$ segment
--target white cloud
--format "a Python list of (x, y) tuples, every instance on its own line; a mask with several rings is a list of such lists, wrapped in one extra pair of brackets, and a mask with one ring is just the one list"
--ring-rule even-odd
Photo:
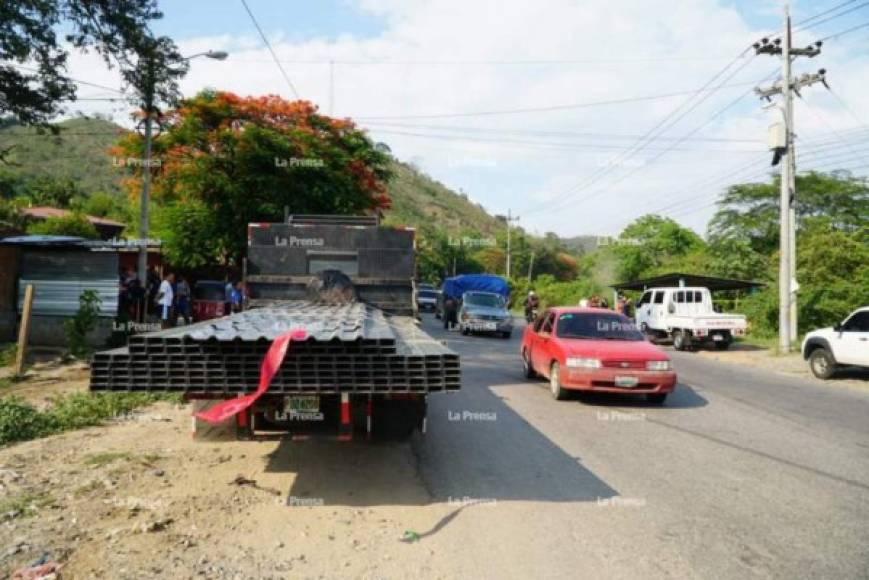
[[(764, 31), (752, 29), (732, 6), (713, 0), (625, 0), (549, 1), (359, 0), (359, 8), (382, 18), (386, 29), (372, 39), (347, 35), (293, 42), (285, 35), (271, 39), (300, 95), (319, 104), (327, 113), (332, 93), (336, 115), (363, 117), (494, 111), (598, 101), (697, 89)], [(652, 163), (653, 159), (676, 138), (695, 128), (749, 87), (722, 89), (645, 151), (605, 169), (605, 177), (588, 189), (577, 188), (620, 153), (609, 147), (631, 145), (632, 141), (562, 135), (530, 135), (528, 130), (639, 135), (648, 131), (687, 97), (592, 108), (509, 115), (431, 119), (400, 119), (359, 122), (370, 128), (374, 138), (388, 143), (399, 157), (413, 160), (436, 178), (498, 212), (540, 210), (565, 191), (575, 191), (574, 201), (554, 211), (529, 213), (522, 225), (540, 231), (552, 230), (565, 235), (617, 233), (618, 228), (644, 212), (670, 205), (681, 211), (714, 198), (737, 168), (755, 162), (762, 173), (768, 161), (767, 153), (725, 153), (720, 149), (763, 149), (769, 118), (753, 95), (698, 133), (702, 137), (757, 140), (753, 143), (688, 142)], [(266, 50), (246, 22), (218, 37), (175, 39), (186, 54), (221, 48), (232, 53), (226, 62), (195, 59), (182, 88), (187, 95), (209, 86), (243, 94), (290, 93)], [(823, 56), (797, 65), (800, 72), (826, 65), (837, 92), (868, 119), (869, 108), (863, 88), (869, 80), (869, 62), (842, 47), (846, 42), (826, 46)], [(69, 73), (75, 77), (116, 87), (118, 80), (97, 57), (75, 56)], [(815, 95), (813, 87), (806, 99), (839, 129), (853, 128), (858, 123), (832, 99)], [(757, 81), (778, 65), (774, 58), (760, 56), (731, 82)], [(824, 138), (825, 128), (799, 105), (799, 134)], [(270, 30), (293, 27), (283, 14), (259, 14)], [(702, 231), (712, 207), (679, 218)], [(515, 61), (519, 60), (556, 60), (557, 64), (471, 64), (467, 61)], [(461, 128), (441, 131), (406, 125), (441, 125)], [(107, 104), (79, 103), (75, 109), (95, 110)], [(330, 59), (334, 61), (334, 87), (330, 92)], [(369, 60), (390, 60), (396, 64), (362, 64)], [(599, 149), (577, 147), (578, 143), (601, 145)], [(103, 93), (96, 89), (82, 89), (82, 94)]]

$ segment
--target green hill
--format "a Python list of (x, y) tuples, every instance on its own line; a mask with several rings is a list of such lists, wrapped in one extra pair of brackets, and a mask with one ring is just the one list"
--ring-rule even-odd
[(28, 180), (41, 177), (49, 177), (62, 180), (71, 179), (84, 191), (92, 193), (99, 191), (110, 193), (120, 193), (120, 184), (121, 173), (113, 170), (111, 158), (106, 150), (114, 144), (118, 135), (123, 134), (124, 129), (109, 121), (89, 118), (75, 118), (59, 124), (61, 132), (57, 135), (27, 127), (8, 125), (0, 129), (0, 150), (10, 149), (5, 156), (6, 165), (0, 164), (0, 170), (9, 175)]
[[(59, 123), (59, 135), (15, 125), (0, 126), (0, 151), (11, 148), (5, 156), (6, 165), (0, 164), (0, 175), (28, 180), (41, 177), (73, 180), (83, 191), (91, 193), (101, 191), (120, 195), (120, 183), (123, 173), (115, 169), (107, 151), (125, 130), (110, 121), (96, 118), (77, 118)], [(492, 234), (501, 227), (498, 220), (485, 212), (483, 208), (406, 164), (396, 161), (393, 168), (395, 176), (388, 185), (388, 192), (392, 199), (392, 209), (386, 213), (386, 222), (419, 227), (425, 223), (434, 224), (451, 233), (470, 229), (485, 234)]]

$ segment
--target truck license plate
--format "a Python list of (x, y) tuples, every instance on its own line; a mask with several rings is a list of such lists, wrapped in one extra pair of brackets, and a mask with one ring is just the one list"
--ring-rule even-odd
[(286, 399), (285, 408), (285, 413), (289, 415), (293, 413), (314, 413), (319, 412), (320, 407), (319, 402), (319, 396), (291, 396)]
[(725, 338), (723, 336), (719, 334), (716, 334), (712, 336), (714, 342), (715, 341), (721, 341)]
[(493, 330), (493, 331), (497, 329), (497, 323), (493, 322), (487, 322), (485, 323), (484, 324), (484, 329), (487, 330)]
[(633, 376), (616, 376), (614, 379), (615, 386), (619, 387), (632, 388), (637, 386), (638, 382), (638, 378)]

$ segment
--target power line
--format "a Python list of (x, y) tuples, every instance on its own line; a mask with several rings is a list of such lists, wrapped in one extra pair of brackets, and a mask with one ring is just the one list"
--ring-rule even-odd
[[(574, 191), (584, 189), (595, 183), (608, 174), (617, 163), (622, 163), (641, 150), (657, 137), (660, 137), (667, 128), (667, 124), (675, 117), (677, 121), (684, 116), (685, 112), (680, 112), (685, 107), (698, 95), (706, 89), (748, 52), (748, 47), (722, 69), (715, 74), (707, 83), (664, 117), (635, 142), (631, 149), (625, 152), (624, 157), (619, 157), (610, 165), (594, 172), (588, 177), (579, 183), (556, 195), (554, 204), (557, 205), (570, 197)], [(526, 215), (548, 210), (553, 208), (540, 208), (536, 211), (532, 209), (526, 212)], [(720, 84), (708, 94), (713, 93), (721, 88)], [(746, 62), (739, 70), (747, 65)]]
[(820, 39), (822, 42), (828, 40), (835, 39), (850, 33), (864, 28), (869, 27), (869, 21), (864, 23), (847, 29)]
[[(424, 60), (366, 59), (279, 59), (282, 63), (293, 64), (326, 65), (330, 64), (343, 65), (378, 66), (383, 65), (414, 66), (418, 65), (445, 66), (455, 65), (460, 66), (522, 66), (586, 64), (621, 64), (667, 62), (706, 62), (727, 60), (732, 57), (675, 57), (612, 58), (590, 59), (526, 59), (504, 60), (438, 60), (434, 59)], [(237, 62), (264, 62), (263, 59), (244, 59)]]
[[(78, 79), (64, 75), (64, 78), (79, 84), (107, 90), (117, 94), (126, 95), (122, 90), (91, 82)], [(7, 63), (12, 66), (32, 73), (42, 74), (41, 70), (13, 63)]]
[[(830, 21), (836, 19), (853, 12), (865, 6), (869, 6), (869, 2), (864, 2), (861, 4), (857, 5), (837, 14), (824, 18), (819, 21), (813, 22), (811, 26), (813, 28)], [(798, 27), (793, 30), (798, 31), (804, 29), (809, 27), (807, 26)], [(849, 2), (846, 2), (845, 5), (849, 4)], [(838, 7), (843, 7), (843, 5)], [(807, 22), (807, 20), (802, 22)]]
[(800, 26), (818, 18), (826, 15), (850, 4), (858, 0), (848, 0), (836, 6), (830, 8), (824, 11), (802, 20), (795, 23), (795, 26)]
[(260, 36), (270, 53), (274, 61), (281, 73), (285, 81), (292, 92), (296, 99), (300, 99), (298, 92), (288, 76), (276, 54), (254, 15), (248, 5), (246, 0), (240, 0), (243, 5)]
[[(654, 157), (647, 163), (633, 168), (609, 184), (609, 189), (621, 182), (641, 169), (655, 162), (691, 136), (710, 123), (719, 116), (731, 108), (748, 95), (752, 91), (746, 91), (723, 108), (717, 111), (705, 122), (678, 140)], [(719, 85), (686, 110), (667, 122), (660, 130), (661, 133), (669, 129), (688, 114), (694, 110), (723, 85)], [(560, 206), (558, 201), (551, 207), (544, 208), (545, 212), (557, 211), (567, 206), (563, 204), (569, 200), (570, 194), (563, 199)], [(745, 63), (737, 69), (729, 74), (722, 84), (740, 72), (748, 65), (750, 61)], [(608, 191), (604, 189), (576, 201), (585, 202)], [(653, 137), (644, 143), (635, 151), (631, 155), (644, 149), (657, 138)], [(582, 188), (587, 189), (589, 184)]]
[[(367, 123), (368, 126), (378, 127), (433, 130), (457, 133), (518, 135), (523, 136), (553, 136), (569, 138), (580, 138), (626, 140), (635, 140), (641, 138), (639, 134), (582, 132), (551, 130), (502, 129), (474, 126), (437, 125), (391, 122)], [(762, 140), (756, 139), (745, 139), (702, 137), (693, 137), (692, 141), (704, 142), (757, 144)], [(663, 141), (679, 139), (676, 137), (670, 137), (662, 136), (658, 139)]]
[[(618, 145), (594, 143), (573, 143), (538, 141), (515, 139), (495, 138), (486, 138), (470, 136), (454, 135), (430, 134), (382, 129), (377, 129), (380, 134), (394, 135), (441, 140), (475, 142), (529, 146), (530, 145), (543, 146), (549, 148), (571, 149), (584, 148), (618, 150), (623, 151), (628, 148), (623, 145)], [(693, 147), (672, 150), (726, 153), (756, 153), (762, 150), (732, 149), (701, 149)], [(662, 149), (651, 149), (651, 151), (659, 151)]]
[[(656, 100), (688, 95), (695, 95), (704, 91), (706, 87), (699, 89), (636, 97), (595, 101), (591, 102), (541, 107), (510, 109), (460, 113), (425, 114), (415, 115), (354, 116), (355, 121), (402, 119), (427, 119), (506, 115), (579, 109)], [(719, 88), (741, 87), (756, 84), (747, 82), (722, 85), (712, 91), (713, 92)]]

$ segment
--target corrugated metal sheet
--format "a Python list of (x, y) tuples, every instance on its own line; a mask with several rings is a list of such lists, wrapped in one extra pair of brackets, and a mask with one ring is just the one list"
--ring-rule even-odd
[(117, 253), (103, 252), (37, 249), (25, 248), (22, 252), (18, 286), (18, 313), (22, 310), (26, 285), (33, 284), (35, 289), (33, 309), (33, 315), (54, 316), (70, 316), (75, 314), (79, 307), (79, 298), (85, 290), (95, 290), (101, 300), (100, 317), (115, 317), (117, 313), (119, 285), (118, 276), (118, 257)]
[(256, 341), (262, 339), (273, 340), (281, 334), (295, 328), (304, 328), (311, 339), (319, 342), (336, 341), (351, 342), (361, 340), (394, 340), (395, 336), (381, 311), (359, 302), (342, 305), (329, 305), (300, 301), (275, 301), (262, 307), (216, 319), (137, 336), (136, 340), (187, 338), (197, 341), (213, 340), (224, 341)]

